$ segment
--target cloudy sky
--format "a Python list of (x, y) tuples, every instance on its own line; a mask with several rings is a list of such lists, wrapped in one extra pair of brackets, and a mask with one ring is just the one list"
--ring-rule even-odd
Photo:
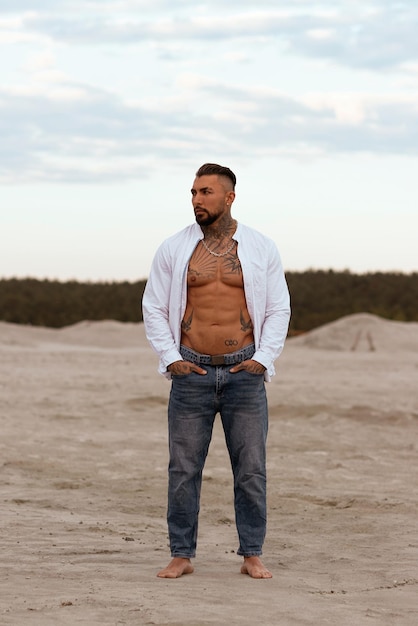
[(316, 268), (354, 271), (418, 271), (418, 3), (365, 0), (318, 1), (234, 0), (202, 3), (185, 0), (0, 0), (0, 277), (25, 276), (87, 280), (136, 280), (147, 276), (154, 251), (161, 240), (194, 220), (189, 195), (196, 169), (204, 162), (218, 162), (233, 168), (238, 179), (233, 217), (270, 235), (278, 243), (286, 270)]

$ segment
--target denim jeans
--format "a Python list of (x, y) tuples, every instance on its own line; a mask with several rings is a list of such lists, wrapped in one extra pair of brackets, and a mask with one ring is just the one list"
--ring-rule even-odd
[[(238, 554), (245, 556), (261, 555), (266, 531), (266, 442), (268, 426), (268, 415), (264, 376), (243, 371), (230, 374), (231, 365), (199, 365), (208, 372), (205, 376), (194, 373), (173, 376), (168, 409), (170, 460), (169, 465), (168, 506), (167, 517), (172, 557), (190, 558), (195, 556), (197, 539), (200, 496), (203, 469), (210, 444), (215, 416), (220, 413), (233, 474), (235, 517), (239, 540)], [(187, 360), (187, 352), (182, 356)]]

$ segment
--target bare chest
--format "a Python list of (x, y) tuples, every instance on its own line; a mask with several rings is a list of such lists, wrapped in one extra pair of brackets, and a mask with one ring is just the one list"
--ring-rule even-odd
[(235, 287), (243, 287), (242, 268), (237, 253), (237, 242), (225, 255), (219, 256), (212, 255), (200, 242), (197, 246), (189, 262), (187, 280), (189, 288), (198, 287), (218, 283)]

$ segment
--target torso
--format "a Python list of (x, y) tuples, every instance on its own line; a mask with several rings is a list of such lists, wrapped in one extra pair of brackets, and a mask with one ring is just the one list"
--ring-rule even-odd
[(189, 262), (187, 281), (187, 304), (182, 323), (181, 343), (200, 353), (213, 355), (233, 352), (242, 348), (254, 341), (252, 324), (246, 303), (241, 265), (237, 253), (237, 245), (235, 241), (232, 249), (224, 256), (217, 257), (210, 254), (200, 241)]

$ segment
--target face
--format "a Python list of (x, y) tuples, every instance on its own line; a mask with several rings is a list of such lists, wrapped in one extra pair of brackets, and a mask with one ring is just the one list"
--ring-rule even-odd
[(234, 191), (227, 189), (227, 184), (222, 179), (216, 175), (205, 175), (195, 179), (191, 190), (192, 196), (192, 202), (195, 214), (196, 222), (202, 226), (208, 226), (214, 223), (221, 217), (230, 211), (231, 205), (235, 196)]

